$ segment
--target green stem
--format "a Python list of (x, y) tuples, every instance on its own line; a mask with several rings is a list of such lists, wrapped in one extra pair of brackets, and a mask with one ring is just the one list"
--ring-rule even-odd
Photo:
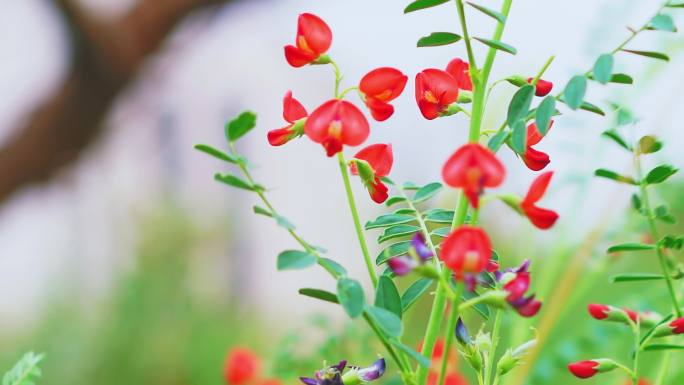
[(405, 367), (405, 363), (400, 359), (395, 351), (378, 327), (375, 323), (368, 315), (368, 313), (364, 312), (363, 316), (365, 320), (381, 342), (392, 358), (399, 367), (402, 373), (406, 373), (410, 370)]
[(438, 385), (444, 385), (444, 383), (446, 376), (448, 360), (455, 337), (455, 330), (459, 314), (459, 310), (460, 294), (463, 289), (463, 285), (459, 285), (455, 297), (452, 301), (452, 307), (447, 324), (447, 328), (445, 332), (445, 342), (439, 376)]
[(465, 43), (470, 67), (471, 71), (476, 72), (477, 67), (469, 33), (465, 17), (464, 5), (462, 0), (455, 0), (456, 5), (458, 13), (460, 23), (463, 35), (463, 39)]
[(669, 371), (670, 356), (670, 352), (666, 350), (664, 357), (661, 361), (661, 369), (659, 372), (658, 378), (656, 380), (655, 385), (663, 385), (665, 382), (665, 380)]
[(644, 180), (640, 157), (638, 153), (635, 153), (635, 165), (637, 177), (639, 180), (639, 187), (644, 213), (647, 220), (650, 232), (650, 235), (656, 244), (656, 253), (667, 285), (668, 291), (674, 311), (678, 318), (682, 317), (681, 307), (679, 305), (675, 290), (671, 272), (662, 250), (662, 246), (658, 244), (659, 235), (652, 210), (646, 182)]
[(492, 335), (492, 343), (489, 358), (485, 363), (484, 368), (485, 384), (488, 384), (492, 373), (497, 370), (494, 361), (496, 357), (496, 352), (499, 340), (503, 311), (497, 309), (496, 312), (493, 328)]
[(531, 83), (532, 85), (536, 85), (539, 80), (543, 75), (555, 58), (555, 55), (552, 55), (537, 74)]
[(633, 330), (634, 338), (634, 348), (635, 350), (633, 358), (633, 368), (632, 370), (633, 374), (632, 379), (633, 385), (638, 385), (638, 381), (639, 377), (638, 375), (639, 367), (639, 354), (641, 349), (640, 338), (641, 340), (640, 333), (640, 323), (637, 318), (637, 322), (631, 325)]
[(334, 97), (341, 100), (341, 96), (339, 94), (339, 90), (342, 77), (341, 72), (339, 67), (335, 62), (331, 60), (330, 63), (333, 68), (335, 76)]
[(357, 208), (351, 186), (347, 165), (342, 152), (338, 152), (337, 156), (343, 180), (349, 206), (352, 216), (358, 241), (362, 251), (364, 259), (373, 287), (376, 287), (378, 279), (374, 263), (370, 255), (362, 226), (360, 220)]

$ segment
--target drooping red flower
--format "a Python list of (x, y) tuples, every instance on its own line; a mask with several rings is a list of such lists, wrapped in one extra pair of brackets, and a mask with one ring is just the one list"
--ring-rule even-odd
[[(550, 162), (550, 158), (548, 154), (537, 150), (532, 147), (540, 142), (543, 137), (539, 132), (535, 123), (531, 123), (527, 128), (526, 150), (522, 158), (528, 168), (534, 171), (539, 171), (545, 168)], [(549, 130), (554, 122), (550, 121)]]
[(469, 63), (457, 58), (449, 62), (446, 68), (446, 72), (450, 74), (455, 80), (458, 88), (464, 90), (472, 91), (473, 88), (469, 70)]
[[(366, 161), (373, 170), (374, 174), (371, 179), (363, 181), (367, 188), (372, 199), (377, 203), (383, 203), (388, 197), (388, 188), (381, 180), (381, 178), (387, 176), (391, 170), (393, 162), (393, 154), (391, 144), (383, 144), (379, 143), (370, 145), (364, 148), (357, 153), (354, 158)], [(358, 175), (358, 171), (356, 165), (352, 162), (350, 166), (352, 174)]]
[(457, 82), (448, 72), (437, 69), (430, 68), (424, 70), (416, 75), (415, 84), (415, 95), (418, 106), (422, 114), (426, 119), (431, 120), (440, 116), (447, 108), (451, 104), (455, 102), (458, 98), (458, 90)]
[(301, 124), (297, 124), (298, 121), (307, 117), (308, 113), (302, 104), (292, 96), (292, 92), (288, 91), (285, 95), (283, 101), (283, 118), (289, 123), (287, 126), (269, 131), (267, 135), (269, 143), (273, 146), (280, 146), (303, 134), (303, 121)]
[(367, 119), (359, 109), (353, 104), (348, 101), (333, 99), (324, 103), (311, 113), (304, 126), (304, 132), (311, 140), (317, 143), (321, 143), (326, 150), (327, 156), (332, 156), (342, 150), (343, 145), (354, 146), (359, 145), (365, 141), (369, 134), (369, 125)]
[(295, 45), (288, 45), (284, 47), (286, 59), (291, 66), (296, 67), (300, 67), (313, 62), (326, 52), (330, 48), (332, 41), (332, 33), (328, 25), (319, 17), (310, 13), (304, 13), (299, 15), (297, 27), (297, 32)]
[[(553, 83), (542, 79), (538, 79), (538, 80), (535, 87), (535, 95), (541, 97), (548, 95), (551, 91), (553, 87)], [(527, 82), (531, 84), (533, 80), (533, 78), (531, 77), (527, 79)]]
[(534, 180), (520, 206), (533, 225), (541, 229), (547, 229), (553, 226), (559, 217), (555, 211), (538, 207), (536, 203), (543, 197), (554, 173), (550, 171), (540, 175)]
[(445, 264), (449, 268), (456, 273), (457, 277), (467, 274), (479, 273), (485, 269), (492, 255), (492, 248), (489, 238), (484, 230), (476, 226), (463, 225), (455, 230), (444, 240), (439, 257)]
[(572, 374), (579, 378), (585, 379), (593, 376), (598, 373), (597, 367), (600, 366), (598, 362), (591, 360), (586, 360), (569, 364), (568, 368)]
[(241, 385), (251, 381), (257, 377), (260, 369), (260, 359), (249, 349), (241, 347), (235, 347), (229, 352), (224, 365), (224, 378), (227, 384), (232, 385)]
[(502, 183), (505, 176), (505, 169), (503, 165), (490, 150), (476, 143), (469, 143), (459, 148), (445, 163), (442, 170), (442, 176), (444, 180), (449, 186), (463, 189), (466, 196), (474, 208), (478, 208), (479, 198), (485, 187), (489, 188), (498, 186)]
[(359, 89), (364, 95), (366, 105), (369, 109), (374, 119), (378, 121), (383, 121), (389, 118), (394, 112), (394, 107), (388, 103), (398, 97), (403, 91), (407, 82), (407, 76), (397, 69), (389, 67), (382, 67), (373, 70), (366, 74), (361, 80), (359, 84)]

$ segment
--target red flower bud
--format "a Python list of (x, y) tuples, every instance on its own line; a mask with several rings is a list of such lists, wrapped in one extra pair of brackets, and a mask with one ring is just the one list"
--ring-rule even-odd
[(444, 180), (449, 186), (457, 188), (463, 188), (465, 194), (474, 208), (478, 208), (479, 198), (485, 187), (495, 187), (501, 184), (505, 176), (505, 170), (503, 165), (490, 150), (476, 143), (470, 143), (459, 148), (445, 163), (442, 170), (442, 176)]
[[(548, 95), (551, 91), (553, 87), (553, 83), (539, 78), (536, 84), (535, 95), (541, 97)], [(527, 82), (531, 84), (533, 80), (531, 77), (527, 79)]]
[(269, 131), (267, 135), (269, 143), (273, 146), (280, 146), (301, 135), (302, 135), (301, 127), (301, 123), (298, 125), (299, 129), (295, 129), (295, 122), (308, 116), (307, 111), (299, 101), (292, 97), (292, 92), (288, 91), (283, 100), (283, 118), (290, 124), (282, 128)]
[(398, 97), (404, 90), (407, 80), (407, 76), (400, 71), (390, 67), (382, 67), (371, 71), (362, 78), (359, 84), (359, 90), (364, 94), (366, 106), (369, 108), (374, 119), (378, 121), (383, 121), (389, 118), (394, 112), (394, 107), (388, 103)]
[(458, 58), (454, 59), (447, 65), (446, 70), (455, 80), (458, 88), (461, 89), (471, 91), (473, 90), (469, 69), (469, 64), (466, 62)]
[(535, 180), (534, 180), (520, 206), (525, 214), (535, 226), (541, 229), (548, 229), (554, 225), (559, 216), (556, 212), (536, 206), (536, 203), (543, 197), (550, 182), (553, 172), (546, 172), (538, 176)]
[(304, 129), (305, 134), (313, 141), (317, 143), (321, 143), (326, 150), (327, 156), (332, 156), (342, 150), (343, 145), (355, 146), (359, 145), (365, 141), (369, 134), (369, 125), (367, 120), (361, 111), (354, 105), (348, 101), (333, 99), (324, 103), (311, 113), (305, 124)]
[(672, 328), (672, 333), (675, 334), (680, 334), (684, 333), (684, 317), (675, 320), (669, 323), (670, 328)]
[(589, 304), (588, 306), (588, 310), (591, 316), (594, 318), (598, 320), (602, 320), (608, 317), (608, 312), (611, 310), (608, 306), (600, 304)]
[[(370, 166), (375, 174), (372, 180), (365, 180), (363, 181), (370, 194), (372, 200), (377, 203), (383, 203), (388, 197), (388, 187), (379, 179), (388, 175), (391, 170), (393, 162), (392, 144), (373, 144), (364, 148), (357, 153), (354, 158), (366, 161)], [(350, 168), (353, 175), (358, 175), (356, 164), (352, 162)]]
[[(526, 150), (522, 158), (528, 168), (534, 171), (539, 171), (545, 168), (550, 163), (550, 159), (547, 153), (536, 150), (532, 146), (540, 142), (543, 137), (538, 130), (535, 123), (531, 123), (527, 128)], [(553, 121), (551, 121), (548, 130), (553, 125)]]
[(234, 347), (229, 353), (224, 365), (224, 375), (226, 383), (230, 385), (240, 385), (251, 381), (257, 377), (260, 366), (260, 361), (256, 355), (249, 349), (240, 347)]
[(485, 269), (492, 255), (491, 243), (485, 231), (478, 227), (473, 226), (463, 225), (455, 230), (444, 240), (439, 257), (445, 264), (449, 268), (456, 273), (457, 276), (461, 276), (465, 273), (479, 273)]
[(317, 16), (309, 13), (304, 13), (299, 15), (297, 29), (296, 42), (296, 46), (290, 45), (285, 46), (285, 53), (286, 59), (291, 66), (296, 67), (300, 67), (313, 62), (328, 50), (332, 42), (332, 32), (326, 23)]
[(581, 361), (569, 364), (568, 368), (572, 374), (579, 378), (586, 379), (584, 378), (589, 378), (593, 376), (598, 373), (597, 367), (600, 366), (598, 362), (591, 360), (584, 360), (586, 361)]
[(445, 111), (448, 106), (456, 101), (458, 97), (458, 88), (457, 83), (453, 77), (445, 71), (437, 69), (426, 69), (416, 75), (415, 84), (415, 95), (418, 106), (422, 114), (426, 119), (431, 120), (438, 117)]

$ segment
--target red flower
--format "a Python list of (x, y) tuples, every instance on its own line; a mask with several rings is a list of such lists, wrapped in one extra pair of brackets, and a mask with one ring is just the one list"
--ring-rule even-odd
[(348, 101), (333, 99), (324, 103), (311, 113), (305, 124), (304, 129), (305, 134), (313, 141), (317, 143), (321, 143), (326, 150), (328, 156), (332, 156), (342, 150), (343, 145), (355, 146), (359, 145), (365, 141), (369, 134), (369, 125), (367, 120), (361, 111), (354, 105)]
[[(548, 95), (551, 91), (553, 87), (553, 83), (551, 82), (540, 79), (539, 78), (536, 84), (535, 95), (541, 97)], [(527, 82), (531, 84), (533, 80), (531, 77), (527, 79)]]
[(415, 84), (415, 95), (417, 103), (421, 112), (426, 119), (431, 120), (438, 117), (445, 111), (448, 106), (456, 101), (458, 97), (458, 88), (457, 83), (453, 77), (447, 72), (437, 69), (426, 69), (416, 75)]
[[(532, 146), (540, 142), (543, 137), (538, 130), (535, 123), (531, 123), (527, 128), (526, 150), (523, 156), (523, 160), (528, 168), (534, 171), (539, 171), (545, 168), (550, 163), (550, 159), (547, 153), (536, 150)], [(550, 121), (549, 130), (554, 122)]]
[(449, 62), (446, 68), (446, 72), (450, 74), (455, 80), (458, 88), (461, 89), (471, 91), (473, 89), (469, 71), (469, 64), (461, 59), (456, 58)]
[(602, 320), (607, 318), (610, 310), (610, 307), (606, 305), (598, 304), (589, 304), (588, 306), (588, 310), (591, 316), (596, 319), (598, 320)]
[(269, 131), (267, 135), (269, 143), (273, 146), (280, 146), (303, 134), (302, 128), (304, 123), (296, 126), (297, 121), (307, 117), (307, 111), (299, 101), (292, 97), (292, 92), (288, 91), (283, 100), (283, 118), (290, 124), (282, 128)]
[(478, 227), (473, 226), (463, 225), (455, 230), (444, 240), (439, 258), (444, 262), (446, 266), (455, 272), (457, 276), (461, 276), (465, 273), (478, 273), (484, 270), (487, 266), (492, 254), (491, 243), (485, 231)]
[(527, 217), (529, 218), (533, 225), (541, 229), (547, 229), (553, 226), (558, 218), (558, 214), (554, 211), (547, 209), (540, 208), (536, 204), (543, 196), (553, 175), (553, 172), (545, 172), (537, 177), (533, 182), (528, 191), (520, 206)]
[[(376, 203), (383, 203), (388, 197), (388, 188), (381, 180), (381, 178), (387, 176), (391, 170), (393, 162), (393, 154), (391, 144), (373, 144), (364, 148), (357, 153), (354, 158), (366, 161), (374, 171), (374, 175), (369, 179), (364, 181), (371, 197)], [(358, 169), (353, 161), (350, 167), (352, 174), (358, 175)]]
[(444, 180), (449, 186), (457, 188), (463, 188), (465, 194), (474, 208), (478, 208), (479, 197), (482, 193), (485, 187), (495, 187), (501, 184), (505, 176), (505, 170), (503, 165), (490, 150), (476, 143), (470, 143), (459, 148), (445, 163), (442, 170), (442, 176)]
[(313, 62), (326, 52), (332, 44), (332, 32), (326, 23), (317, 16), (309, 13), (304, 13), (299, 15), (297, 29), (296, 42), (296, 46), (290, 45), (284, 46), (286, 59), (291, 66), (296, 67), (300, 67)]
[(569, 364), (568, 368), (572, 374), (579, 378), (586, 379), (584, 378), (589, 378), (593, 376), (598, 372), (597, 368), (600, 364), (598, 362), (591, 360), (584, 360), (586, 361), (581, 361)]
[(684, 318), (679, 318), (669, 323), (669, 325), (673, 334), (680, 334), (684, 333)]
[(240, 347), (234, 347), (229, 353), (224, 366), (224, 375), (226, 383), (230, 385), (240, 385), (252, 381), (258, 375), (260, 364), (258, 357), (249, 349)]
[[(461, 375), (457, 373), (451, 372), (453, 373), (447, 373), (444, 379), (444, 385), (468, 385), (468, 381)], [(438, 372), (432, 371), (428, 374), (427, 385), (438, 385)]]
[(504, 285), (504, 290), (508, 292), (509, 294), (507, 298), (508, 301), (515, 301), (523, 297), (527, 291), (529, 287), (530, 283), (530, 276), (528, 272), (521, 272), (516, 274), (515, 278), (510, 281)]
[(404, 90), (407, 80), (407, 76), (400, 71), (396, 69), (388, 67), (382, 67), (373, 70), (366, 74), (361, 80), (359, 84), (359, 90), (364, 94), (366, 106), (369, 108), (374, 119), (378, 121), (383, 121), (389, 118), (394, 112), (394, 107), (388, 103), (398, 97)]
[(257, 385), (283, 385), (281, 381), (279, 379), (273, 378), (267, 378), (269, 379), (264, 379), (257, 382)]

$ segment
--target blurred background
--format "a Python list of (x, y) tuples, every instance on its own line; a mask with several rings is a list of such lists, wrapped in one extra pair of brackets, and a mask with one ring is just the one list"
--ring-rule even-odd
[[(297, 295), (299, 286), (331, 289), (334, 283), (317, 269), (276, 274), (275, 255), (295, 246), (289, 236), (269, 220), (252, 215), (253, 195), (215, 183), (212, 174), (225, 166), (191, 149), (195, 143), (223, 144), (223, 123), (246, 108), (259, 114), (257, 129), (241, 141), (240, 149), (256, 166), (257, 180), (269, 187), (272, 201), (309, 239), (324, 247), (356, 277), (366, 277), (335, 161), (325, 157), (321, 148), (304, 139), (276, 149), (267, 145), (266, 131), (282, 126), (282, 95), (289, 89), (310, 111), (332, 94), (333, 72), (326, 65), (293, 69), (284, 60), (282, 47), (294, 40), (298, 13), (307, 11), (323, 17), (334, 32), (330, 54), (342, 68), (345, 86), (355, 84), (365, 72), (380, 66), (396, 66), (411, 78), (391, 120), (372, 124), (371, 142), (391, 142), (395, 152), (394, 180), (422, 183), (438, 180), (441, 164), (466, 137), (467, 121), (461, 116), (427, 122), (420, 115), (412, 95), (414, 73), (429, 67), (443, 68), (453, 57), (466, 57), (462, 45), (416, 49), (417, 39), (434, 31), (459, 31), (455, 9), (450, 4), (404, 16), (402, 10), (409, 1), (312, 0), (9, 0), (0, 2), (0, 366), (8, 367), (27, 349), (46, 352), (43, 384), (220, 384), (223, 359), (232, 345), (248, 346), (263, 355), (265, 371), (289, 384), (322, 364), (345, 358), (362, 365), (381, 349), (370, 344), (363, 324), (350, 323), (340, 309)], [(604, 251), (611, 242), (637, 240), (642, 229), (639, 219), (627, 214), (630, 190), (591, 176), (597, 167), (630, 171), (631, 159), (599, 135), (614, 124), (614, 118), (579, 112), (561, 116), (539, 148), (550, 153), (556, 176), (543, 205), (560, 211), (561, 219), (552, 230), (541, 233), (502, 205), (492, 204), (482, 215), (507, 266), (532, 257), (536, 291), (546, 303), (539, 316), (529, 321), (508, 317), (506, 339), (519, 343), (530, 338), (532, 326), (542, 335), (542, 345), (527, 365), (509, 376), (506, 385), (543, 384), (552, 379), (574, 384), (565, 367), (566, 362), (602, 355), (627, 359), (629, 337), (624, 330), (591, 322), (583, 309), (590, 301), (666, 311), (663, 287), (608, 284), (608, 277), (615, 272), (658, 269), (649, 255), (631, 254), (607, 257)], [(518, 74), (532, 77), (552, 53), (557, 57), (544, 77), (560, 87), (573, 75), (588, 70), (598, 54), (611, 50), (629, 34), (625, 26), (640, 26), (661, 4), (654, 0), (586, 0), (568, 1), (516, 0), (503, 39), (518, 48), (518, 55), (498, 54), (492, 78)], [(668, 52), (671, 63), (654, 62), (637, 56), (618, 55), (615, 71), (629, 73), (636, 79), (634, 86), (591, 87), (587, 100), (605, 107), (614, 100), (629, 106), (639, 122), (622, 130), (632, 140), (648, 132), (668, 139), (664, 150), (650, 159), (680, 165), (684, 135), (681, 129), (684, 38), (679, 34), (646, 33), (633, 43), (634, 48)], [(534, 176), (510, 152), (502, 151), (509, 173), (502, 190), (523, 194)], [(502, 83), (489, 101), (486, 128), (498, 127), (514, 88)], [(657, 192), (672, 203), (675, 216), (684, 214), (681, 179)], [(430, 300), (414, 311), (406, 340), (416, 346)], [(360, 183), (354, 183), (364, 222), (385, 209), (370, 202)], [(488, 36), (495, 23), (477, 12), (468, 12), (473, 35)], [(456, 196), (445, 192), (436, 204), (450, 208)], [(683, 368), (673, 367), (672, 380), (684, 378)], [(621, 378), (606, 376), (607, 383), (623, 384)], [(655, 377), (646, 358), (647, 376)]]

